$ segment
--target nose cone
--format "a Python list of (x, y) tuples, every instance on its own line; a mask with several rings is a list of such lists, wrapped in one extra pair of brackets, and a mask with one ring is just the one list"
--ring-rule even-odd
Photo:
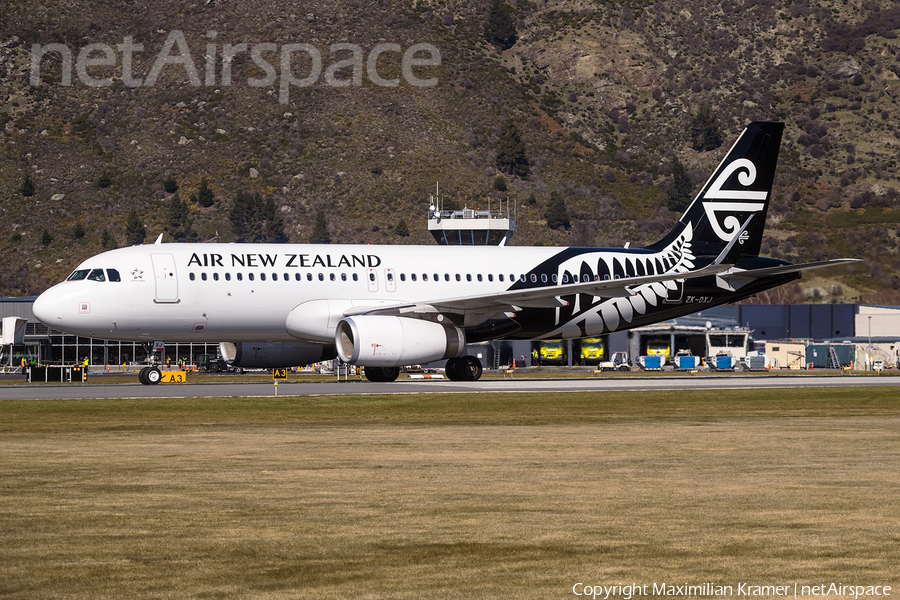
[(62, 324), (64, 313), (64, 296), (55, 286), (41, 294), (35, 301), (33, 305), (33, 312), (36, 318), (44, 324), (50, 327), (57, 327)]

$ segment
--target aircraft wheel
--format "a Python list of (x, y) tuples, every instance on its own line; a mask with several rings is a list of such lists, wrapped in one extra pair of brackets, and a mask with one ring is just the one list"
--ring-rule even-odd
[(483, 372), (483, 368), (479, 360), (473, 356), (463, 356), (460, 360), (457, 366), (456, 371), (459, 376), (459, 380), (464, 381), (477, 381), (481, 376)]
[(153, 367), (148, 369), (145, 378), (145, 384), (154, 385), (158, 384), (161, 380), (161, 372), (159, 368)]
[(461, 359), (457, 358), (452, 358), (447, 360), (445, 368), (445, 374), (447, 378), (451, 381), (460, 381), (461, 379), (460, 369)]
[(367, 380), (371, 382), (381, 382), (385, 380), (382, 377), (382, 369), (375, 367), (364, 367), (364, 374)]
[(149, 370), (149, 367), (143, 367), (139, 372), (138, 378), (140, 383), (144, 385), (147, 385), (148, 383), (146, 379), (146, 375), (148, 370)]
[(399, 367), (364, 367), (364, 373), (366, 378), (372, 382), (391, 382), (396, 380), (399, 376), (400, 371)]
[(385, 367), (382, 368), (384, 380), (382, 381), (391, 382), (395, 381), (398, 379), (400, 372), (400, 367)]

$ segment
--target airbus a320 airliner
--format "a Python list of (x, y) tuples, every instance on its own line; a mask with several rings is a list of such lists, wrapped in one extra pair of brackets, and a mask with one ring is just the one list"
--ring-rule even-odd
[[(87, 337), (126, 341), (219, 342), (224, 357), (236, 366), (268, 368), (302, 365), (339, 356), (345, 362), (363, 367), (369, 381), (394, 381), (401, 366), (445, 360), (448, 379), (476, 381), (483, 370), (477, 358), (463, 355), (465, 344), (495, 339), (549, 339), (591, 337), (653, 323), (745, 298), (796, 279), (804, 270), (852, 262), (850, 258), (796, 265), (759, 255), (784, 123), (756, 122), (749, 124), (671, 232), (660, 241), (644, 248), (406, 246), (182, 243), (156, 243), (108, 251), (86, 260), (63, 282), (42, 293), (32, 307), (37, 318), (51, 328)], [(158, 383), (160, 370), (148, 367), (140, 374), (142, 383)]]

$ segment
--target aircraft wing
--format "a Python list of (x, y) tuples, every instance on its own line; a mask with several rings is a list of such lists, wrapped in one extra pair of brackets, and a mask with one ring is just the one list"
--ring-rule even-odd
[(395, 305), (363, 306), (353, 308), (342, 313), (344, 317), (362, 314), (415, 314), (434, 313), (489, 314), (507, 311), (518, 311), (524, 308), (555, 308), (569, 305), (562, 297), (578, 294), (586, 294), (602, 298), (628, 297), (636, 294), (635, 289), (641, 285), (719, 275), (732, 269), (740, 253), (740, 248), (736, 244), (752, 218), (747, 220), (713, 262), (697, 270), (650, 275), (552, 285), (472, 296), (433, 300), (419, 303), (399, 303)]
[(642, 285), (717, 275), (729, 270), (733, 265), (714, 262), (706, 267), (693, 271), (607, 280), (598, 280), (559, 285), (545, 286), (480, 295), (431, 300), (419, 303), (400, 303), (392, 305), (372, 307), (360, 306), (344, 312), (344, 316), (363, 314), (442, 313), (440, 312), (473, 313), (500, 312), (510, 310), (517, 311), (523, 308), (553, 308), (569, 305), (562, 297), (578, 294), (586, 294), (603, 298), (626, 297), (636, 294), (635, 288)]

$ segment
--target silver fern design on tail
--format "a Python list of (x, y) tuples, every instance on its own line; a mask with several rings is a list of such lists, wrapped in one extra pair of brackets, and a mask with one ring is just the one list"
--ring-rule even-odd
[[(583, 294), (563, 298), (570, 301), (570, 307), (557, 309), (557, 327), (543, 338), (549, 338), (594, 336), (618, 330), (621, 325), (630, 323), (636, 315), (644, 315), (649, 308), (668, 302), (681, 302), (680, 292), (683, 288), (683, 280), (669, 280), (635, 286), (632, 295), (610, 299)], [(627, 254), (604, 252), (594, 252), (573, 257), (560, 264), (558, 270), (558, 282), (615, 279), (686, 272), (695, 268), (694, 256), (691, 250), (692, 227), (689, 222), (678, 236), (663, 250), (649, 254)]]

